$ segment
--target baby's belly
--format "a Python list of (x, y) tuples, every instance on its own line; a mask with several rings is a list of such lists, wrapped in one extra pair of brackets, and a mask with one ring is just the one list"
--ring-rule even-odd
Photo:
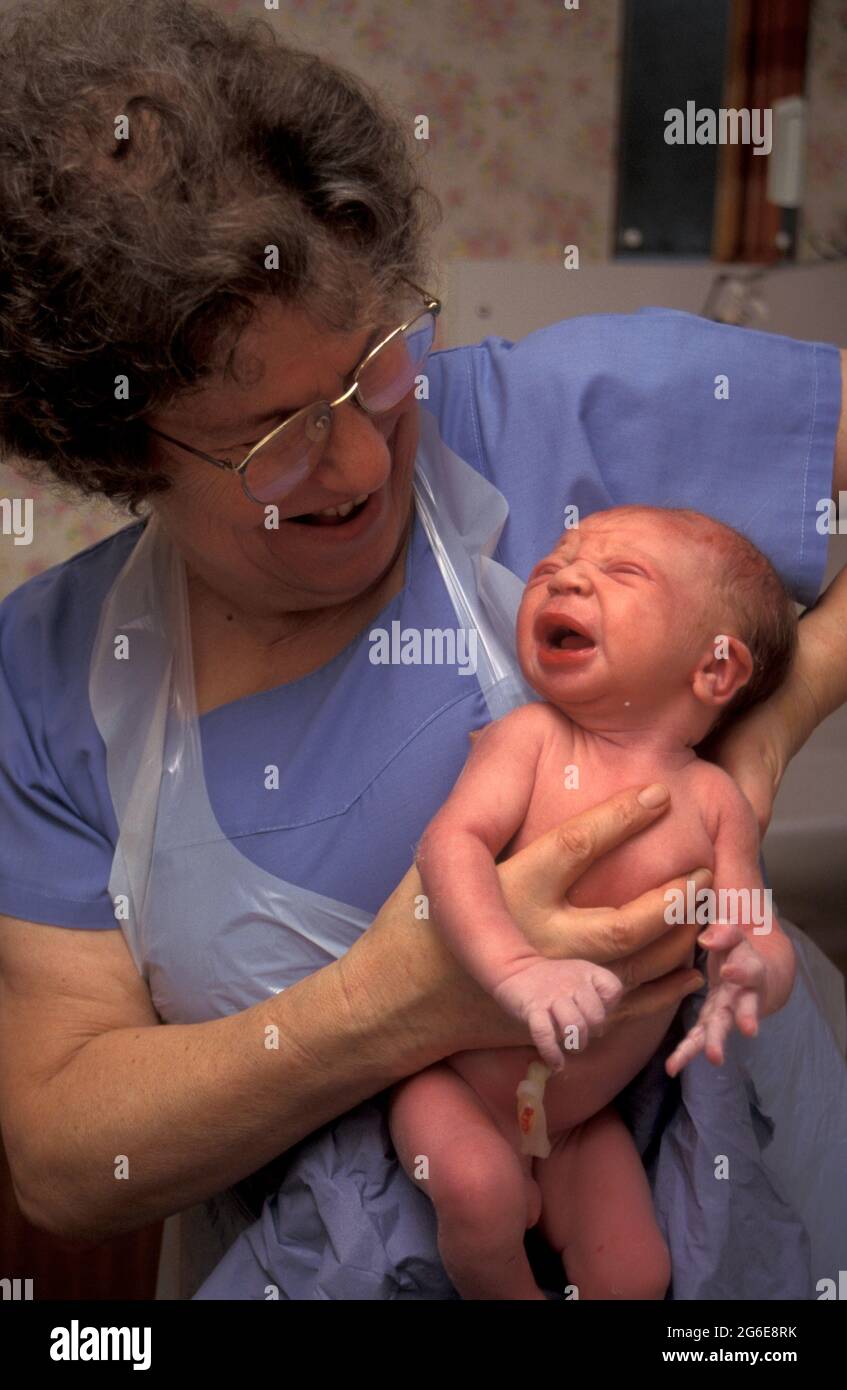
[[(647, 1063), (663, 1039), (674, 1016), (675, 1010), (664, 1010), (660, 1015), (614, 1027), (605, 1037), (594, 1039), (583, 1053), (564, 1053), (564, 1070), (551, 1076), (547, 1084), (544, 1103), (549, 1137), (553, 1139), (602, 1110)], [(516, 1090), (531, 1062), (539, 1060), (536, 1048), (526, 1047), (465, 1051), (449, 1057), (449, 1063), (485, 1103), (506, 1138), (519, 1142)]]
[[(593, 863), (568, 890), (569, 902), (578, 908), (619, 907), (642, 894), (702, 866), (713, 867), (714, 851), (697, 798), (692, 793), (685, 775), (669, 774), (665, 778), (677, 799), (668, 815)], [(677, 1009), (669, 1009), (653, 1017), (612, 1026), (604, 1038), (593, 1039), (583, 1053), (564, 1053), (564, 1069), (548, 1080), (544, 1101), (548, 1132), (551, 1140), (606, 1107), (648, 1062), (664, 1038)], [(537, 1051), (530, 1047), (461, 1052), (448, 1061), (487, 1105), (504, 1134), (518, 1143), (516, 1089), (531, 1062), (539, 1060)], [(539, 773), (525, 821), (500, 858), (507, 858), (564, 819), (618, 789), (606, 768), (593, 767), (585, 780), (594, 791), (572, 801), (574, 793), (562, 793), (560, 769), (569, 759), (566, 746), (559, 757), (550, 755), (545, 773)], [(692, 964), (693, 949), (686, 963)]]

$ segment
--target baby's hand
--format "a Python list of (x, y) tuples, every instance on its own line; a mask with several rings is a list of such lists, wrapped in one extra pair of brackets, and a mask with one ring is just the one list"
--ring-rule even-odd
[(562, 1047), (566, 1027), (576, 1026), (579, 1050), (586, 1046), (590, 1037), (600, 1031), (607, 1017), (622, 995), (623, 987), (617, 976), (602, 967), (581, 960), (552, 960), (538, 956), (493, 989), (493, 996), (502, 1008), (528, 1024), (534, 1043), (544, 1061), (556, 1072), (564, 1066)]
[(766, 963), (739, 926), (725, 923), (712, 924), (698, 939), (709, 950), (708, 971), (709, 990), (697, 1022), (667, 1060), (666, 1071), (671, 1076), (677, 1075), (692, 1058), (704, 1050), (708, 1059), (716, 1065), (722, 1065), (724, 1058), (723, 1045), (734, 1025), (746, 1036), (753, 1037), (758, 1031), (759, 1012), (766, 981)]

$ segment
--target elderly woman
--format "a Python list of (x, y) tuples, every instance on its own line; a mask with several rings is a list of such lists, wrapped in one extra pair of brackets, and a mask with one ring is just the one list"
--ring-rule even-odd
[[(557, 323), (516, 345), (501, 340), (430, 354), (437, 311), (426, 251), (434, 203), (420, 186), (398, 119), (349, 74), (280, 42), (262, 24), (237, 30), (183, 0), (64, 0), (6, 18), (0, 53), (0, 435), (5, 456), (84, 495), (114, 499), (143, 519), (20, 588), (2, 604), (0, 696), (0, 999), (3, 1132), (20, 1207), (38, 1226), (87, 1243), (205, 1203), (219, 1224), (194, 1233), (190, 1294), (277, 1181), (262, 1172), (280, 1154), (309, 1178), (334, 1142), (337, 1162), (320, 1215), (328, 1232), (353, 1214), (344, 1207), (352, 1107), (359, 1165), (390, 1174), (375, 1098), (393, 1083), (460, 1049), (527, 1040), (442, 950), (411, 862), (416, 841), (461, 770), (470, 734), (513, 700), (507, 621), (497, 626), (486, 584), (506, 595), (562, 530), (564, 510), (639, 501), (697, 507), (746, 530), (805, 601), (815, 599), (826, 553), (814, 523), (818, 499), (847, 486), (847, 446), (836, 447), (841, 374), (837, 349), (727, 328), (667, 311)], [(666, 792), (634, 787), (499, 866), (505, 891), (523, 930), (551, 955), (590, 957), (616, 968), (627, 989), (612, 1026), (636, 1033), (643, 1018), (698, 989), (702, 977), (683, 966), (695, 928), (667, 934), (663, 884), (622, 911), (575, 911), (565, 891), (591, 860), (664, 814)], [(719, 753), (766, 821), (785, 763), (847, 689), (843, 580), (805, 618), (796, 666), (781, 692), (729, 732)], [(373, 658), (372, 632), (480, 635), (478, 665)], [(373, 1255), (376, 1297), (396, 1296), (408, 1249)], [(640, 1127), (660, 1140), (681, 1094), (672, 1086)], [(673, 1251), (693, 1235), (673, 1213), (665, 1218)], [(730, 400), (715, 401), (715, 375), (729, 377)], [(400, 1240), (424, 1239), (411, 1220)]]

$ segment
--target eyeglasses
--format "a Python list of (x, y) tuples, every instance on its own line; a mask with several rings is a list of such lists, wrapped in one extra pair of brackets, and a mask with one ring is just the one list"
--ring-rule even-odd
[(240, 462), (216, 458), (149, 425), (149, 431), (223, 470), (237, 474), (247, 497), (261, 505), (278, 500), (298, 486), (317, 467), (331, 433), (332, 413), (340, 404), (352, 399), (369, 415), (378, 416), (392, 411), (415, 386), (417, 374), (433, 345), (436, 318), (442, 308), (440, 301), (409, 281), (405, 282), (423, 298), (425, 306), (370, 349), (354, 371), (352, 383), (335, 401), (319, 400), (296, 411), (257, 442), (245, 446), (250, 450)]

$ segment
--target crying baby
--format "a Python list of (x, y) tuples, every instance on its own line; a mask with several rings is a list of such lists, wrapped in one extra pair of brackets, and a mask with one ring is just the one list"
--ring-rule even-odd
[[(441, 1259), (458, 1293), (468, 1299), (542, 1299), (523, 1246), (526, 1229), (537, 1224), (582, 1299), (662, 1299), (672, 1274), (642, 1161), (613, 1100), (659, 1048), (676, 1009), (603, 1031), (623, 991), (614, 972), (586, 960), (549, 958), (535, 953), (507, 909), (494, 865), (568, 818), (629, 786), (662, 782), (671, 790), (670, 810), (660, 819), (589, 866), (567, 894), (576, 907), (618, 907), (700, 865), (712, 871), (713, 901), (762, 901), (758, 826), (751, 806), (729, 775), (694, 752), (721, 716), (767, 698), (788, 672), (797, 638), (793, 605), (768, 560), (741, 534), (697, 512), (630, 506), (595, 513), (566, 533), (529, 576), (517, 619), (517, 653), (525, 679), (541, 697), (488, 726), (477, 739), (451, 794), (422, 836), (416, 859), (438, 928), (464, 966), (507, 1012), (524, 1022), (535, 1046), (465, 1051), (402, 1082), (391, 1092), (390, 1129), (400, 1162), (435, 1205)], [(699, 940), (708, 953), (708, 991), (697, 1023), (667, 1059), (667, 1071), (674, 1076), (701, 1051), (718, 1065), (731, 1029), (753, 1036), (760, 1018), (784, 1006), (795, 976), (792, 946), (775, 919), (722, 920), (719, 912)]]

